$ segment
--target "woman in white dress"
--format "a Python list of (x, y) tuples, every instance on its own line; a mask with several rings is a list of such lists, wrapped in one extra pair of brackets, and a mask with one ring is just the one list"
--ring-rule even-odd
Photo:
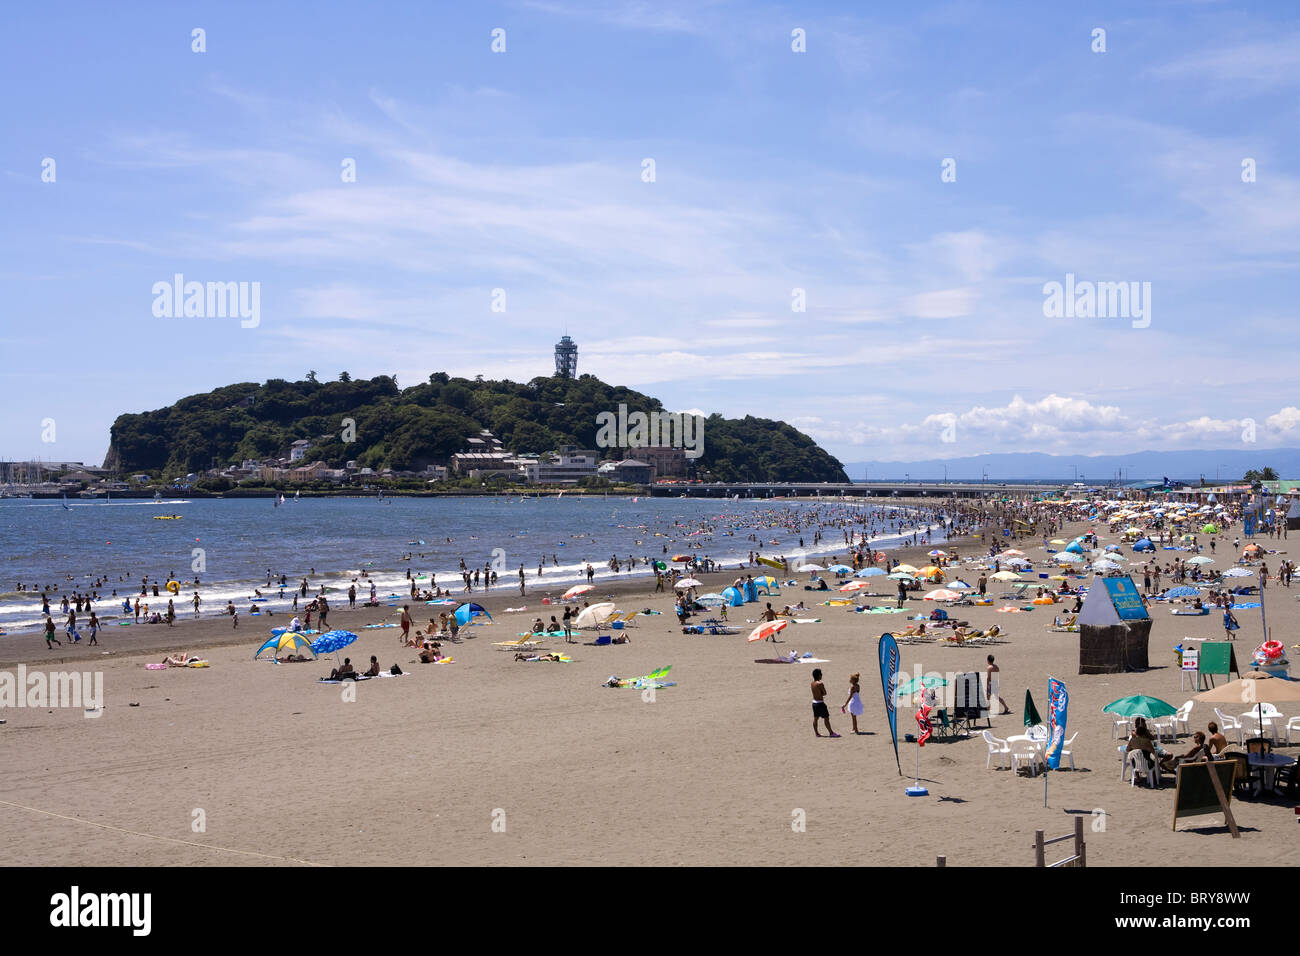
[(856, 718), (863, 714), (863, 706), (860, 696), (860, 673), (853, 673), (850, 677), (850, 691), (849, 696), (841, 710), (850, 714), (852, 718), (853, 734), (860, 734)]

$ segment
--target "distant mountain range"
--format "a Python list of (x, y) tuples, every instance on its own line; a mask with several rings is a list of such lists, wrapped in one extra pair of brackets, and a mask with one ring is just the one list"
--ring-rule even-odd
[(945, 477), (949, 480), (981, 480), (986, 471), (989, 480), (1058, 480), (1066, 482), (1084, 481), (1092, 485), (1118, 480), (1121, 472), (1124, 482), (1164, 478), (1187, 481), (1238, 479), (1248, 470), (1271, 467), (1284, 479), (1300, 476), (1300, 448), (1272, 449), (1238, 448), (1229, 450), (1145, 451), (1122, 455), (1055, 455), (1040, 453), (1007, 453), (932, 460), (889, 462), (874, 461), (845, 463), (844, 467), (852, 480), (937, 480)]

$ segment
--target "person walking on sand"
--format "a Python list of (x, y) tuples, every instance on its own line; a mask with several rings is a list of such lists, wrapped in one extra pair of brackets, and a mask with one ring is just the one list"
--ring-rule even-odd
[(1227, 638), (1235, 641), (1234, 632), (1239, 629), (1239, 624), (1232, 613), (1230, 603), (1225, 605), (1223, 617), (1223, 624)]
[(55, 624), (51, 616), (47, 614), (45, 620), (45, 637), (47, 644), (47, 649), (51, 649), (53, 645), (62, 645), (55, 637)]
[(319, 628), (323, 633), (327, 627), (327, 619), (329, 611), (329, 607), (328, 600), (322, 595), (317, 601), (318, 605), (319, 619)]
[(409, 605), (403, 605), (402, 613), (400, 619), (401, 631), (400, 642), (404, 647), (409, 639), (409, 632), (412, 621), (409, 611)]
[(901, 609), (904, 605), (906, 598), (906, 590), (905, 581), (900, 579), (898, 582), (897, 607)]
[(996, 700), (1001, 708), (998, 715), (1010, 714), (1011, 710), (999, 695), (1000, 683), (1000, 667), (994, 663), (994, 655), (990, 654), (987, 658), (986, 694), (990, 703)]
[(348, 593), (349, 605), (350, 610), (355, 609), (356, 591), (355, 583), (350, 585)]
[(842, 714), (847, 711), (851, 716), (853, 732), (856, 736), (861, 733), (857, 721), (859, 716), (863, 715), (863, 706), (860, 696), (860, 673), (853, 673), (850, 677), (850, 690), (848, 699), (841, 709)]
[(99, 621), (95, 611), (91, 610), (88, 623), (89, 629), (89, 639), (88, 646), (97, 645), (97, 635), (99, 628)]
[(813, 670), (812, 675), (811, 689), (813, 700), (813, 725), (815, 736), (821, 737), (817, 724), (818, 719), (823, 720), (830, 737), (837, 738), (841, 736), (833, 732), (829, 720), (829, 712), (825, 701), (826, 689), (822, 679), (822, 672), (819, 668)]

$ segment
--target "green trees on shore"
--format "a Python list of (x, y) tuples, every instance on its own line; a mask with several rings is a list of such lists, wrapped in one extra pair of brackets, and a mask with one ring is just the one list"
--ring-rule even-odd
[[(545, 453), (565, 444), (596, 448), (597, 415), (625, 405), (629, 412), (665, 411), (658, 400), (622, 386), (611, 386), (588, 374), (575, 379), (537, 378), (528, 383), (457, 378), (438, 371), (421, 384), (400, 390), (393, 376), (332, 381), (272, 379), (263, 384), (239, 383), (182, 399), (163, 409), (119, 416), (112, 426), (110, 456), (122, 471), (156, 472), (173, 477), (251, 459), (287, 456), (293, 442), (304, 438), (312, 443), (306, 458), (337, 468), (352, 460), (370, 469), (419, 470), (465, 449), (465, 439), (486, 427), (515, 453)], [(695, 463), (702, 476), (724, 481), (847, 481), (842, 465), (805, 435), (786, 423), (760, 418), (727, 419), (715, 414), (705, 419), (702, 456)]]

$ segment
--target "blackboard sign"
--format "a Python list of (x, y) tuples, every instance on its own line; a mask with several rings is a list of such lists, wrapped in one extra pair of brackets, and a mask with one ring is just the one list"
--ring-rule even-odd
[(1179, 818), (1201, 815), (1222, 813), (1233, 835), (1237, 837), (1237, 829), (1230, 810), (1231, 794), (1238, 767), (1236, 760), (1217, 760), (1213, 761), (1198, 761), (1180, 764), (1177, 769), (1173, 827), (1175, 830)]
[(1222, 675), (1229, 676), (1234, 672), (1241, 676), (1235, 656), (1234, 645), (1229, 642), (1204, 642), (1201, 646), (1201, 651), (1199, 665), (1199, 675)]

